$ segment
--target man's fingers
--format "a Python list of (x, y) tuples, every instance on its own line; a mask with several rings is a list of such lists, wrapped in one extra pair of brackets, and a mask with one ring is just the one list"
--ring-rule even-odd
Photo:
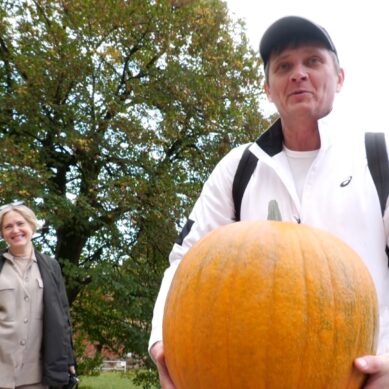
[(379, 373), (383, 365), (383, 356), (365, 356), (363, 357), (356, 358), (356, 359), (354, 363), (358, 370), (359, 370), (364, 373), (371, 374)]
[(150, 351), (152, 358), (155, 362), (159, 373), (160, 382), (162, 389), (176, 389), (170, 377), (165, 361), (162, 342), (156, 342), (152, 347)]

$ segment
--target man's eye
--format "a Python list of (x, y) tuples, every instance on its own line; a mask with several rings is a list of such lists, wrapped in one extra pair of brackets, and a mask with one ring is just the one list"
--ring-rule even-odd
[(281, 63), (277, 66), (277, 70), (281, 72), (285, 72), (289, 70), (291, 66), (289, 63)]
[(317, 57), (312, 57), (308, 59), (308, 64), (312, 66), (313, 65), (318, 65), (316, 64), (320, 63), (320, 59)]

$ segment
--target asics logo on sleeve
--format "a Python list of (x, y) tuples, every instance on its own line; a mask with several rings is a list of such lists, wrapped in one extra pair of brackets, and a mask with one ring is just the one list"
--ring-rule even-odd
[(341, 181), (340, 187), (344, 187), (348, 185), (351, 181), (352, 180), (352, 176), (349, 176), (347, 179), (342, 182)]

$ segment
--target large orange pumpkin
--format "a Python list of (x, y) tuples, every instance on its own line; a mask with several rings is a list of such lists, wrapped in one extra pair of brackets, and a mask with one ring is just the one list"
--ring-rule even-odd
[(164, 349), (168, 369), (177, 389), (279, 389), (359, 388), (366, 378), (353, 367), (353, 360), (358, 356), (375, 353), (378, 316), (375, 287), (368, 271), (356, 253), (344, 243), (330, 234), (307, 226), (275, 221), (241, 222), (225, 226), (213, 231), (196, 244), (186, 255), (178, 268), (169, 292), (165, 309), (163, 328)]

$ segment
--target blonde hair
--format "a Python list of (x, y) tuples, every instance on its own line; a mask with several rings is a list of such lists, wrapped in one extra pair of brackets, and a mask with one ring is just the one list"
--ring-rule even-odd
[(0, 234), (2, 237), (3, 223), (3, 222), (5, 215), (11, 211), (14, 211), (20, 214), (28, 223), (31, 227), (34, 234), (39, 226), (37, 218), (35, 214), (30, 208), (25, 205), (18, 203), (12, 204), (14, 203), (10, 203), (0, 208)]

